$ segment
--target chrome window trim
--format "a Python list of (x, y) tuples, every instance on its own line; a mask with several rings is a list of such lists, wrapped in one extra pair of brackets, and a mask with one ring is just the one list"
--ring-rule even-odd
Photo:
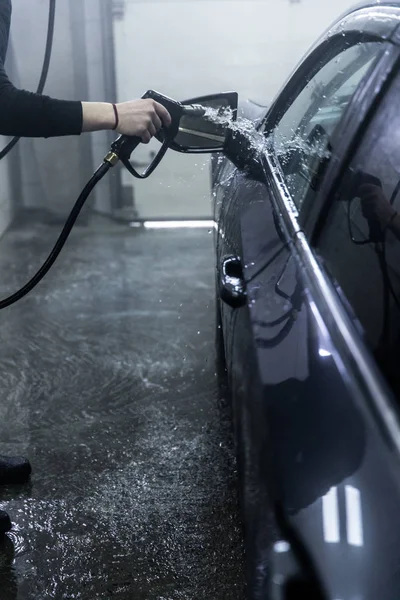
[(278, 161), (274, 159), (272, 152), (267, 151), (262, 155), (261, 159), (264, 172), (268, 185), (271, 189), (271, 194), (272, 202), (276, 211), (282, 218), (287, 229), (287, 235), (292, 239), (296, 233), (301, 231), (298, 221), (299, 216), (299, 212), (295, 203), (292, 199), (291, 195), (285, 182), (284, 176)]

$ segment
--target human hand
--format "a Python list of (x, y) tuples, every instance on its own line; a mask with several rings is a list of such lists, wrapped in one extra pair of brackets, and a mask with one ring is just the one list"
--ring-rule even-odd
[(119, 123), (117, 129), (118, 133), (130, 136), (136, 136), (141, 138), (143, 143), (149, 143), (151, 139), (163, 126), (167, 127), (171, 125), (171, 116), (165, 107), (156, 101), (149, 99), (141, 99), (122, 103), (116, 105), (119, 119)]

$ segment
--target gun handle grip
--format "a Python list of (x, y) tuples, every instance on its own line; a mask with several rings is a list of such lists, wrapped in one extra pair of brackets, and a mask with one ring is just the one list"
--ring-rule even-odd
[(111, 147), (113, 152), (121, 159), (129, 159), (132, 153), (136, 148), (136, 147), (142, 143), (142, 139), (140, 137), (134, 136), (120, 135), (113, 143)]

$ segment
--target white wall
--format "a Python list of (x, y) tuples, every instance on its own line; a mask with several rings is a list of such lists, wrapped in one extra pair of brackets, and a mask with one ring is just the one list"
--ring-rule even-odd
[[(0, 237), (10, 224), (12, 216), (12, 198), (10, 181), (9, 162), (7, 158), (0, 162)], [(1, 149), (5, 146), (8, 140), (1, 136), (0, 139)]]
[[(79, 138), (73, 137), (42, 139), (24, 139), (19, 143), (22, 161), (22, 187), (25, 206), (30, 208), (45, 207), (53, 212), (62, 215), (67, 214), (80, 190), (79, 169)], [(13, 9), (11, 37), (15, 54), (16, 70), (18, 77), (14, 84), (31, 91), (36, 91), (42, 67), (45, 49), (49, 4), (48, 0), (13, 0)], [(44, 93), (57, 98), (75, 100), (75, 77), (72, 52), (71, 18), (69, 0), (58, 0), (57, 7), (53, 51), (47, 83)], [(71, 171), (75, 175), (71, 179)]]
[[(11, 180), (10, 159), (11, 158), (7, 157), (0, 161), (0, 238), (11, 223), (13, 216), (13, 204), (14, 200)], [(10, 139), (0, 135), (0, 151), (9, 143)], [(7, 71), (11, 71), (14, 66), (9, 59), (6, 64)]]
[[(295, 3), (284, 0), (125, 0), (125, 18), (115, 23), (118, 90), (120, 101), (137, 97), (151, 87), (174, 98), (180, 99), (227, 90), (237, 90), (242, 100), (250, 98), (262, 104), (268, 104), (300, 59), (302, 55), (341, 12), (354, 4), (353, 0), (301, 0)], [(140, 215), (144, 217), (190, 217), (210, 215), (210, 204), (207, 159), (183, 156), (171, 153), (148, 181), (135, 183), (135, 196)], [(143, 145), (137, 155), (144, 162), (149, 159), (149, 149)], [(129, 175), (124, 175), (124, 183), (130, 183)]]
[[(104, 156), (109, 146), (108, 134), (100, 132), (79, 137), (75, 136), (46, 139), (22, 139), (19, 146), (22, 159), (22, 204), (29, 208), (44, 208), (63, 217), (69, 213), (80, 191)], [(48, 78), (44, 93), (60, 99), (104, 101), (106, 97), (103, 67), (103, 49), (101, 19), (101, 0), (57, 0), (55, 28), (53, 50)], [(30, 90), (36, 90), (42, 66), (48, 22), (49, 0), (13, 0), (13, 12), (11, 34), (15, 67), (12, 79), (17, 86)], [(106, 212), (110, 212), (110, 176), (95, 190), (90, 199), (97, 198), (97, 207)]]
[[(86, 51), (88, 82), (88, 101), (115, 101), (109, 95), (105, 74), (105, 64), (108, 47), (104, 35), (104, 28), (101, 20), (105, 17), (102, 8), (102, 0), (80, 0), (83, 4), (83, 12), (85, 21)], [(98, 212), (109, 214), (112, 210), (112, 177), (116, 177), (115, 170), (111, 172), (95, 189), (96, 201), (95, 207)], [(95, 168), (102, 163), (104, 157), (110, 145), (110, 137), (109, 132), (97, 132), (90, 134), (93, 163)]]

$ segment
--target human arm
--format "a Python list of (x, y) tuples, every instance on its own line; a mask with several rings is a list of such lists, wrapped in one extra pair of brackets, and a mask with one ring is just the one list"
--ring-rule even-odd
[[(8, 136), (35, 137), (54, 137), (72, 135), (79, 135), (83, 132), (106, 130), (114, 129), (116, 120), (112, 104), (59, 100), (18, 89), (10, 82), (3, 66), (0, 66), (0, 134)], [(137, 100), (118, 104), (117, 108), (119, 119), (118, 133), (139, 136), (146, 144), (162, 125), (168, 126), (171, 121), (168, 111), (161, 105), (151, 100)]]

